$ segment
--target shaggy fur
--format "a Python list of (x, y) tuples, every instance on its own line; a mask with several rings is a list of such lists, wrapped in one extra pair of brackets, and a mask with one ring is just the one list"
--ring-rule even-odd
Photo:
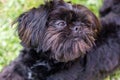
[(103, 80), (106, 76), (110, 74), (114, 71), (120, 67), (120, 0), (104, 0), (103, 6), (101, 7), (100, 12), (101, 18), (100, 18), (102, 26), (100, 33), (96, 41), (96, 46), (87, 54), (86, 55), (83, 59), (78, 60), (78, 62), (71, 67), (71, 68), (65, 71), (61, 71), (61, 72), (51, 76), (46, 80)]
[[(120, 24), (119, 26), (120, 20), (119, 21), (120, 16), (116, 13), (120, 10), (118, 6), (116, 9), (111, 8), (114, 7), (120, 4), (119, 0), (117, 3), (111, 3), (112, 0), (108, 0), (111, 4), (110, 5), (111, 10), (107, 11), (106, 10), (106, 2), (104, 2), (104, 4), (100, 12), (101, 14), (101, 24), (94, 14), (89, 10), (85, 7), (81, 5), (73, 5), (70, 3), (66, 3), (62, 0), (52, 0), (54, 1), (47, 2), (43, 5), (37, 8), (34, 8), (22, 14), (16, 21), (17, 23), (18, 21), (18, 31), (19, 37), (21, 40), (21, 44), (24, 48), (21, 52), (19, 56), (8, 66), (4, 68), (2, 72), (0, 74), (0, 80), (101, 80), (105, 77), (110, 73), (119, 67), (120, 61), (120, 50), (119, 52), (120, 46)], [(114, 13), (115, 14), (110, 16), (108, 15), (112, 13)], [(110, 17), (110, 21), (108, 20)], [(101, 26), (102, 23), (102, 28)]]

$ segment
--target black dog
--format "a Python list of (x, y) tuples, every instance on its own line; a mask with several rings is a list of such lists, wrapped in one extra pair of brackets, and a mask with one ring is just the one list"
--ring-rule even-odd
[[(93, 13), (85, 7), (81, 5), (73, 5), (70, 3), (66, 3), (62, 0), (52, 0), (54, 1), (47, 2), (43, 5), (42, 5), (38, 8), (34, 8), (24, 13), (17, 19), (18, 25), (18, 33), (21, 40), (21, 43), (24, 48), (18, 58), (5, 68), (3, 70), (0, 74), (0, 80), (54, 80), (100, 80), (106, 76), (108, 72), (109, 73), (115, 69), (119, 66), (120, 52), (119, 53), (120, 45), (120, 30), (120, 26), (115, 23), (113, 18), (113, 23), (107, 24), (103, 21), (107, 18), (101, 19), (102, 25), (106, 25), (101, 27), (101, 25), (99, 21)], [(109, 12), (113, 12), (112, 10)]]
[(91, 50), (84, 58), (79, 60), (78, 63), (76, 62), (73, 67), (65, 71), (62, 71), (53, 75), (48, 78), (48, 80), (104, 80), (105, 77), (110, 74), (114, 71), (119, 68), (120, 64), (120, 0), (104, 0), (104, 2), (102, 8), (100, 9), (100, 13), (101, 19), (100, 17), (101, 24), (102, 26), (97, 39), (95, 43), (96, 43), (96, 46), (92, 49)]

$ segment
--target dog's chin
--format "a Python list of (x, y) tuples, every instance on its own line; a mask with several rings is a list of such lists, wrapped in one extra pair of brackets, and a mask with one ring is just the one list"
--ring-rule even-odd
[(74, 60), (78, 58), (83, 55), (93, 47), (94, 43), (95, 40), (93, 36), (89, 35), (87, 35), (87, 36), (83, 38), (78, 36), (79, 37), (72, 37), (74, 38), (66, 37), (64, 32), (57, 32), (57, 30), (50, 29), (46, 32), (43, 44), (43, 51), (51, 51), (50, 56), (52, 58), (60, 62), (66, 62)]

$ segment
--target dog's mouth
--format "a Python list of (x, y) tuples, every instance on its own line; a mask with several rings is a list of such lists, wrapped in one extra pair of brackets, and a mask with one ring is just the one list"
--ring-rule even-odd
[(52, 58), (57, 60), (58, 61), (62, 62), (66, 62), (74, 60), (82, 56), (83, 55), (93, 47), (95, 39), (94, 38), (92, 35), (84, 35), (84, 37), (78, 36), (78, 35), (71, 38), (70, 37), (68, 38), (64, 36), (66, 35), (62, 33), (64, 32), (59, 32), (55, 31), (51, 30), (53, 31), (47, 31), (47, 33), (45, 35), (45, 39), (43, 41), (43, 45), (42, 47), (43, 51), (51, 51), (50, 56)]

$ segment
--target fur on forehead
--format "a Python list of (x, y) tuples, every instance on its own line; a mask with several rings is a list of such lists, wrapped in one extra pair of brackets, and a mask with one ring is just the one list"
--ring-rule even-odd
[[(59, 20), (64, 20), (69, 23), (77, 21), (81, 21), (90, 23), (92, 26), (92, 27), (97, 29), (97, 31), (101, 30), (100, 29), (100, 25), (99, 21), (95, 15), (94, 16), (94, 12), (93, 14), (89, 9), (84, 6), (80, 5), (74, 5), (67, 3), (65, 4), (67, 5), (61, 6), (56, 7), (56, 9), (53, 9), (50, 13), (48, 22), (52, 20), (56, 20), (61, 19)], [(97, 25), (97, 28), (96, 27)]]

